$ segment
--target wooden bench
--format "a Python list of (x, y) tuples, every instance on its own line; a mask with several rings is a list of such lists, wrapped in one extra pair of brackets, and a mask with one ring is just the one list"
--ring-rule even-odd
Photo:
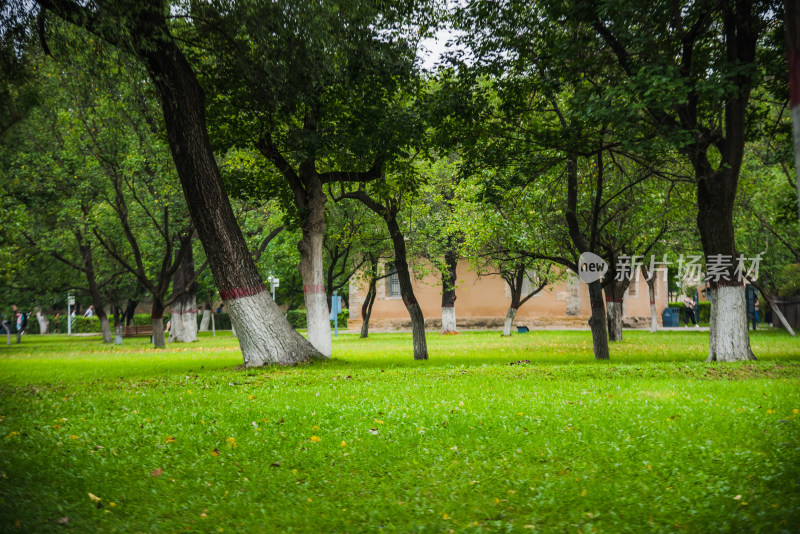
[(132, 326), (122, 326), (122, 337), (152, 337), (153, 333), (152, 326), (150, 325), (136, 325)]

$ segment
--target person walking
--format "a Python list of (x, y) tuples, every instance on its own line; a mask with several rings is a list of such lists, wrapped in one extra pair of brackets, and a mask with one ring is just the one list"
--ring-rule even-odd
[(94, 313), (93, 305), (90, 305), (87, 309), (84, 314), (84, 317), (91, 317), (95, 314)]

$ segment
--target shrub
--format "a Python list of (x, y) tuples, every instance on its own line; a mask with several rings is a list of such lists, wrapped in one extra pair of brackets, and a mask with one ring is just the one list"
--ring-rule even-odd
[[(91, 317), (77, 316), (73, 317), (72, 328), (72, 333), (101, 333), (101, 328), (99, 318), (95, 316)], [(46, 315), (49, 322), (49, 329), (51, 333), (57, 332), (62, 334), (67, 333), (67, 316), (61, 314), (56, 322), (54, 315)], [(31, 314), (28, 318), (26, 330), (27, 334), (40, 334), (39, 324), (35, 314)], [(135, 314), (133, 320), (133, 324), (137, 326), (147, 326), (151, 325), (151, 318), (150, 314)], [(164, 325), (170, 318), (170, 314), (164, 314), (163, 319)], [(113, 317), (109, 317), (110, 325), (113, 333), (114, 325)]]

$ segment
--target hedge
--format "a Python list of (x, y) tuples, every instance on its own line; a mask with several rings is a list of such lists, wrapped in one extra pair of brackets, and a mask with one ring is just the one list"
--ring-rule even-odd
[[(72, 333), (101, 333), (101, 328), (99, 318), (95, 316), (89, 317), (77, 316), (73, 318), (72, 327)], [(50, 332), (53, 333), (56, 329), (60, 333), (67, 333), (67, 317), (64, 315), (60, 315), (56, 324), (54, 315), (46, 315), (50, 325)], [(29, 315), (27, 324), (26, 333), (31, 334), (40, 334), (39, 323), (34, 313)], [(133, 324), (137, 326), (147, 326), (151, 324), (151, 316), (148, 314), (135, 314), (133, 320)], [(165, 325), (170, 318), (170, 314), (164, 314), (163, 320)], [(113, 332), (113, 317), (109, 317), (110, 324)]]
[[(700, 323), (709, 323), (710, 319), (710, 311), (711, 303), (707, 301), (698, 302), (699, 307), (697, 321)], [(680, 322), (684, 322), (684, 320), (688, 318), (685, 311), (685, 306), (683, 302), (669, 302), (667, 306), (674, 308), (679, 308), (680, 312)]]
[[(287, 321), (296, 329), (307, 328), (307, 323), (306, 310), (290, 310), (287, 314)], [(347, 322), (349, 318), (349, 310), (344, 310), (338, 314), (338, 323), (339, 327), (344, 329), (347, 328)], [(331, 321), (331, 326), (333, 326), (333, 321)]]
[[(96, 316), (90, 317), (77, 316), (73, 318), (72, 333), (101, 333), (100, 321)], [(298, 329), (307, 327), (306, 314), (305, 310), (292, 310), (288, 312), (287, 319), (294, 328)], [(231, 322), (228, 313), (214, 313), (215, 330), (231, 330)], [(54, 322), (55, 317), (49, 314), (47, 318), (50, 324), (50, 332), (53, 333), (57, 329), (59, 333), (67, 333), (67, 316), (59, 316), (57, 326)], [(28, 317), (26, 330), (27, 334), (39, 334), (39, 324), (34, 313)], [(132, 323), (137, 326), (147, 326), (151, 324), (151, 314), (135, 314)], [(349, 310), (344, 310), (339, 314), (338, 321), (340, 328), (347, 328), (347, 321), (349, 317)], [(163, 319), (165, 325), (170, 319), (170, 314), (164, 314)], [(198, 314), (198, 328), (203, 314)], [(113, 318), (109, 317), (110, 322), (113, 332)]]

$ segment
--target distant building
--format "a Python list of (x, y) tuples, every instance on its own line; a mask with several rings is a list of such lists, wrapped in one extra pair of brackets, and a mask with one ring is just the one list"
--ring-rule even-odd
[[(480, 277), (470, 269), (468, 261), (462, 260), (457, 266), (458, 282), (456, 290), (457, 299), (455, 305), (458, 328), (502, 328), (511, 300), (510, 288), (499, 275), (485, 275)], [(566, 280), (545, 288), (519, 308), (514, 324), (534, 329), (538, 327), (588, 327), (587, 322), (591, 313), (587, 286), (571, 273)], [(395, 274), (378, 281), (377, 294), (370, 320), (370, 328), (410, 328), (410, 319), (400, 296), (399, 283)], [(415, 296), (419, 302), (429, 328), (439, 328), (441, 324), (441, 279), (437, 272), (420, 279), (413, 278)], [(650, 327), (650, 308), (647, 282), (640, 274), (638, 282), (632, 281), (623, 301), (623, 322), (625, 326)], [(368, 281), (357, 275), (351, 279), (349, 303), (350, 316), (348, 324), (349, 329), (361, 328), (361, 307), (368, 289)], [(659, 272), (655, 287), (656, 309), (661, 322), (661, 313), (667, 305), (667, 282), (664, 273)], [(523, 296), (529, 292), (525, 286)]]

